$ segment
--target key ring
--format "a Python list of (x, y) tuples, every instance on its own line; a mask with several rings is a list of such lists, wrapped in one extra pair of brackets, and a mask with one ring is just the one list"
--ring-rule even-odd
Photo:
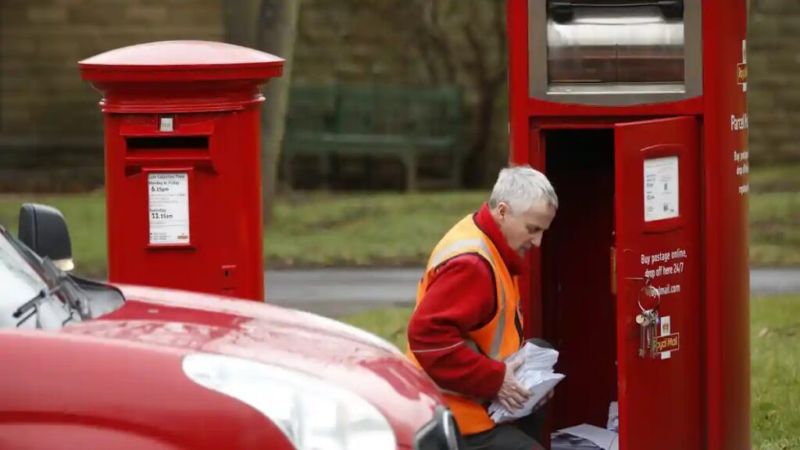
[[(645, 277), (645, 285), (641, 288), (637, 294), (637, 303), (642, 313), (644, 313), (649, 310), (657, 310), (660, 306), (661, 301), (660, 292), (654, 287), (650, 283), (653, 278)], [(645, 309), (642, 304), (641, 299), (641, 295), (643, 291), (647, 291), (647, 297), (655, 297), (656, 301), (654, 306), (649, 309)]]

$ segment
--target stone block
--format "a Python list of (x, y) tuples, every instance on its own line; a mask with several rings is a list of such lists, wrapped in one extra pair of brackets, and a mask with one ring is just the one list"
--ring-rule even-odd
[(27, 9), (27, 17), (30, 23), (35, 24), (41, 24), (64, 23), (68, 17), (67, 8), (65, 5), (53, 4), (41, 4), (37, 5), (30, 5)]
[(167, 13), (165, 6), (143, 6), (133, 2), (130, 6), (126, 7), (122, 16), (122, 20), (129, 22), (144, 23), (152, 25), (170, 26), (166, 23)]
[(91, 25), (106, 28), (116, 25), (120, 25), (122, 11), (124, 11), (125, 5), (118, 2), (105, 2), (101, 4), (90, 4), (82, 3), (71, 5), (68, 10), (70, 24), (75, 27), (86, 25)]
[(761, 13), (796, 13), (800, 14), (800, 3), (795, 0), (752, 0), (754, 4), (754, 11), (750, 12)]
[(59, 39), (49, 39), (41, 39), (37, 40), (37, 55), (44, 60), (48, 60), (52, 62), (59, 61), (66, 63), (77, 61), (80, 56), (81, 45), (79, 41), (72, 39), (65, 38)]
[(36, 53), (36, 43), (30, 39), (18, 39), (12, 32), (7, 32), (0, 35), (0, 48), (2, 52), (3, 60), (20, 58), (23, 59), (27, 59)]

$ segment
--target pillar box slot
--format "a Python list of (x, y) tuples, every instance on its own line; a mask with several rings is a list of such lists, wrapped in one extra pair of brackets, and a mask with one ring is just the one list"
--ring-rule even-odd
[(160, 137), (127, 137), (126, 140), (128, 151), (166, 150), (191, 150), (208, 151), (209, 139), (207, 136), (176, 136)]
[(210, 154), (208, 136), (158, 136), (154, 137), (125, 137), (126, 152), (125, 161), (125, 169), (127, 176), (136, 173), (147, 167), (159, 167), (177, 164), (185, 164), (200, 169), (213, 170), (213, 159)]

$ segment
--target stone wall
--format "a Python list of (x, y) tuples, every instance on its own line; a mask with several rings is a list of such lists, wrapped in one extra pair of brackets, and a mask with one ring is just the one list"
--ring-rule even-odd
[[(353, 1), (343, 0), (302, 0), (292, 74), (292, 82), (301, 84), (316, 83), (359, 83), (398, 84), (419, 83), (422, 76), (418, 71), (419, 67), (414, 63), (416, 55), (398, 39), (397, 33), (387, 28), (385, 21), (375, 21), (369, 8), (352, 8)], [(377, 0), (380, 4), (386, 1)]]
[(748, 83), (750, 154), (755, 164), (761, 163), (795, 161), (800, 163), (800, 0), (751, 0), (748, 36)]
[[(26, 168), (35, 171), (37, 166), (47, 164), (50, 173), (68, 175), (73, 172), (100, 182), (103, 173), (96, 170), (102, 166), (102, 117), (97, 105), (100, 95), (80, 78), (77, 61), (111, 49), (144, 42), (174, 39), (196, 39), (221, 40), (223, 35), (221, 5), (220, 0), (1, 0), (0, 5), (0, 181), (0, 190), (22, 188), (37, 189), (37, 182), (27, 175)], [(60, 185), (55, 188), (70, 189), (69, 185)]]

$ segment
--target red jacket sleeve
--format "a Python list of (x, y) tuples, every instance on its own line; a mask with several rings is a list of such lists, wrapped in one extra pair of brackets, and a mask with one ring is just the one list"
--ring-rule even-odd
[(496, 305), (493, 275), (487, 262), (478, 255), (459, 255), (444, 263), (432, 276), (425, 296), (412, 315), (408, 328), (409, 347), (426, 373), (442, 388), (482, 399), (491, 399), (496, 396), (502, 384), (505, 372), (505, 364), (485, 356), (465, 345), (464, 340), (470, 331), (475, 330), (489, 322), (495, 313)]

